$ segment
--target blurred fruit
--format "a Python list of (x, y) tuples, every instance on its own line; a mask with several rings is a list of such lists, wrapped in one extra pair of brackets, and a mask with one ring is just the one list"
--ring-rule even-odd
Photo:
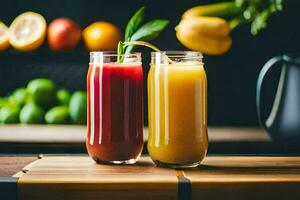
[(81, 29), (79, 25), (72, 20), (68, 18), (58, 18), (51, 22), (48, 28), (48, 33), (47, 37), (49, 46), (54, 50), (67, 50), (75, 48), (78, 43), (80, 42), (81, 36)]
[(4, 107), (9, 105), (9, 103), (7, 99), (5, 98), (1, 98), (0, 96), (0, 108)]
[(19, 88), (17, 89), (13, 92), (11, 96), (9, 96), (9, 102), (14, 105), (16, 105), (20, 107), (24, 105), (25, 104), (27, 95), (26, 88)]
[(43, 16), (37, 13), (31, 12), (25, 12), (16, 17), (12, 23), (9, 28), (9, 41), (11, 45), (15, 48), (20, 51), (31, 51), (41, 46), (45, 38), (46, 34), (46, 22)]
[(69, 111), (72, 122), (76, 124), (86, 124), (87, 100), (86, 92), (82, 91), (76, 91), (71, 97), (69, 107)]
[(56, 93), (56, 98), (57, 102), (61, 105), (68, 105), (70, 101), (71, 95), (69, 91), (65, 89), (59, 89)]
[(197, 17), (191, 17), (182, 19), (176, 29), (177, 32), (176, 35), (179, 41), (186, 47), (193, 50), (212, 55), (219, 55), (223, 54), (229, 50), (231, 46), (232, 42), (230, 35), (229, 37), (230, 32), (230, 28), (228, 24), (224, 19), (216, 17), (211, 17), (199, 16)]
[(19, 113), (20, 111), (18, 107), (7, 106), (0, 108), (0, 123), (18, 123), (19, 121)]
[(92, 51), (103, 50), (101, 51), (108, 50), (116, 50), (117, 48), (118, 43), (122, 38), (122, 34), (120, 30), (113, 24), (108, 22), (103, 21), (99, 21), (92, 24), (87, 27), (83, 30), (83, 39), (86, 46), (88, 50)]
[(219, 37), (227, 36), (230, 32), (230, 29), (226, 21), (221, 18), (213, 17), (208, 17), (203, 16), (199, 17), (194, 17), (182, 20), (179, 25), (180, 26), (185, 26), (182, 28), (188, 28), (193, 29), (188, 31), (194, 31), (201, 35), (202, 34), (204, 34)]
[(50, 108), (55, 102), (55, 87), (56, 89), (54, 82), (48, 79), (42, 78), (38, 78), (30, 81), (27, 86), (27, 92), (33, 102), (40, 106), (44, 108)]
[(46, 113), (45, 118), (46, 123), (51, 124), (65, 124), (69, 122), (69, 110), (67, 106), (57, 106), (52, 108)]
[(234, 16), (241, 13), (241, 8), (237, 6), (235, 2), (234, 1), (231, 1), (227, 2), (223, 2), (205, 5), (196, 6), (191, 8), (184, 12), (184, 13), (181, 18), (185, 18), (199, 16), (208, 16), (221, 17)]
[(10, 44), (9, 43), (9, 30), (7, 26), (3, 23), (0, 20), (0, 51), (4, 50), (8, 48)]
[(28, 103), (24, 105), (20, 112), (20, 114), (19, 119), (21, 123), (26, 124), (36, 124), (43, 123), (44, 119), (44, 112), (42, 108), (37, 105), (33, 103)]

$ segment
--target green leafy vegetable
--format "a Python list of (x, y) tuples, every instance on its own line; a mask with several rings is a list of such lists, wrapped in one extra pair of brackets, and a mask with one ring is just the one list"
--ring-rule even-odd
[(236, 5), (240, 7), (243, 12), (242, 14), (243, 20), (240, 21), (240, 24), (247, 22), (251, 22), (251, 33), (254, 35), (258, 34), (261, 30), (267, 27), (267, 22), (270, 17), (278, 12), (282, 10), (283, 5), (282, 0), (236, 0)]
[(223, 18), (229, 20), (230, 28), (233, 29), (244, 23), (251, 23), (251, 34), (256, 35), (263, 29), (267, 27), (267, 23), (270, 17), (279, 12), (283, 10), (283, 0), (236, 0), (234, 1), (230, 1), (212, 4), (216, 9), (214, 12), (208, 13), (204, 16), (214, 16)]

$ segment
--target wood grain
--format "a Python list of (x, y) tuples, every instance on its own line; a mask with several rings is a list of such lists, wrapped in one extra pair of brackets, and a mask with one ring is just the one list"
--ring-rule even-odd
[[(59, 199), (85, 199), (89, 200), (96, 199), (177, 199), (178, 181), (176, 175), (176, 170), (155, 167), (149, 157), (142, 157), (136, 165), (124, 166), (98, 165), (85, 156), (76, 156), (68, 157), (62, 156), (60, 157), (46, 157), (36, 161), (25, 168), (26, 173), (21, 176), (19, 180), (19, 199), (43, 199), (48, 200)], [(177, 175), (184, 176), (191, 181), (191, 194), (192, 199), (247, 199), (251, 200), (256, 199), (262, 200), (271, 199), (300, 199), (300, 157), (245, 156), (208, 156), (200, 167), (193, 169), (177, 171)]]
[(97, 165), (87, 157), (46, 157), (36, 161), (34, 165), (26, 167), (27, 172), (19, 180), (19, 195), (20, 199), (42, 199), (46, 200), (61, 199), (83, 199), (87, 200), (94, 199), (139, 199), (143, 196), (143, 199), (176, 199), (177, 195), (177, 180), (174, 170), (163, 169), (154, 167), (149, 158), (141, 158), (139, 162), (135, 165), (125, 166)]
[(12, 176), (22, 170), (23, 167), (28, 164), (37, 159), (37, 157), (31, 156), (15, 157), (17, 156), (0, 156), (0, 176)]
[(221, 156), (219, 157), (208, 157), (204, 160), (203, 165), (196, 169), (185, 170), (185, 176), (191, 180), (192, 194), (192, 199), (233, 199), (257, 200), (276, 199), (300, 199), (300, 157), (276, 157), (254, 156), (243, 157), (237, 156)]

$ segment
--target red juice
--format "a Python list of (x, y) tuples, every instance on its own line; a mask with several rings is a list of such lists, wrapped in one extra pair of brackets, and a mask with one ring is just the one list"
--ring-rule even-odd
[(141, 153), (143, 146), (143, 74), (141, 62), (131, 63), (122, 63), (112, 62), (110, 63), (97, 64), (93, 63), (90, 65), (87, 77), (88, 115), (87, 133), (86, 144), (89, 156), (99, 163), (104, 163), (127, 164), (134, 163)]

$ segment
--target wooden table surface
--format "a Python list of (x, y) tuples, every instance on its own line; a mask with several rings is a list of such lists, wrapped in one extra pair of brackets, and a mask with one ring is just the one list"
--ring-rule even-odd
[[(86, 153), (85, 142), (86, 128), (85, 126), (63, 125), (0, 125), (0, 154), (7, 154), (26, 153), (33, 154), (42, 153), (47, 154), (60, 153), (64, 154), (69, 153)], [(280, 154), (295, 154), (300, 153), (300, 145), (283, 145), (274, 143), (265, 131), (259, 128), (235, 127), (209, 127), (208, 132), (209, 140), (210, 142), (209, 153), (218, 154), (266, 154), (273, 153)], [(146, 144), (148, 131), (145, 126), (144, 131), (145, 144)], [(147, 154), (147, 148), (144, 148), (143, 154)]]
[[(86, 153), (85, 142), (86, 126), (60, 125), (0, 125), (0, 154), (16, 154), (20, 153), (37, 154), (41, 153), (46, 154), (61, 153), (59, 154), (77, 153)], [(208, 131), (209, 141), (210, 142), (208, 152), (210, 154), (256, 154), (279, 154), (300, 155), (300, 141), (286, 144), (284, 143), (273, 141), (271, 139), (265, 131), (256, 127), (209, 127)], [(145, 136), (145, 146), (143, 153), (147, 154), (146, 142), (148, 129), (145, 126), (144, 130)]]
[[(62, 143), (66, 144), (73, 143), (84, 143), (86, 134), (86, 126), (78, 125), (0, 125), (0, 142), (5, 143), (46, 143)], [(209, 127), (208, 131), (209, 135), (209, 140), (215, 142), (222, 142), (226, 141), (233, 142), (231, 141), (248, 142), (259, 141), (264, 142), (271, 141), (271, 139), (262, 129), (255, 127), (251, 128), (247, 128), (221, 127)], [(144, 140), (147, 141), (148, 135), (148, 128), (144, 126)]]
[(62, 199), (66, 200), (70, 199), (74, 200), (79, 199), (91, 200), (96, 199), (169, 199), (184, 199), (188, 200), (195, 199), (247, 199), (251, 200), (282, 199), (300, 199), (300, 157), (268, 156), (207, 156), (200, 167), (192, 169), (178, 170), (155, 167), (149, 157), (141, 157), (136, 165), (123, 166), (101, 165), (96, 164), (86, 156), (46, 156), (33, 162), (22, 168), (21, 172), (17, 173), (14, 177), (18, 177), (17, 186), (18, 196), (19, 200), (26, 199), (58, 200)]
[[(40, 159), (31, 152), (42, 153), (53, 152), (68, 153), (72, 152), (85, 153), (84, 139), (85, 135), (85, 127), (81, 126), (12, 126), (0, 126), (0, 195), (0, 199), (52, 199), (130, 199), (183, 199), (271, 199), (300, 199), (300, 157), (292, 156), (213, 156), (212, 153), (238, 154), (292, 153), (298, 155), (300, 146), (296, 145), (292, 146), (273, 142), (263, 130), (255, 128), (209, 127), (209, 134), (210, 143), (209, 155), (199, 168), (188, 170), (181, 170), (163, 169), (155, 167), (148, 157), (142, 157), (136, 165), (128, 166), (95, 165), (86, 155), (80, 156), (46, 156)], [(1, 155), (10, 151), (22, 153), (32, 153), (26, 155)]]
[(10, 155), (11, 156), (7, 155), (3, 156), (0, 156), (0, 177), (8, 177), (12, 176), (18, 172), (21, 171), (23, 167), (32, 162), (36, 160), (37, 160), (37, 156), (23, 156), (17, 155), (19, 156)]

